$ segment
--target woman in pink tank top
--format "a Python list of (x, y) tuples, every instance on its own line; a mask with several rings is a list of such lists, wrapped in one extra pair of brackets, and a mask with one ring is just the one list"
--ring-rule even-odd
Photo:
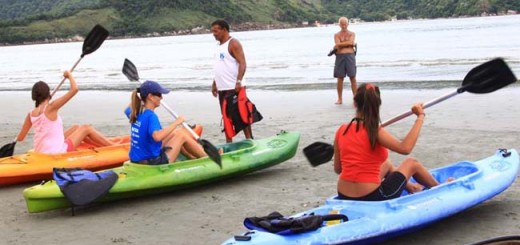
[(32, 126), (34, 130), (34, 151), (49, 154), (58, 154), (73, 151), (84, 141), (98, 147), (114, 145), (115, 144), (89, 125), (76, 125), (64, 131), (62, 120), (58, 113), (59, 109), (77, 94), (78, 90), (74, 77), (69, 71), (64, 71), (64, 77), (68, 79), (70, 84), (70, 89), (62, 96), (52, 100), (49, 86), (45, 82), (41, 81), (34, 84), (32, 88), (32, 98), (35, 103), (35, 107), (26, 117), (22, 128), (17, 138), (17, 141), (23, 141)]

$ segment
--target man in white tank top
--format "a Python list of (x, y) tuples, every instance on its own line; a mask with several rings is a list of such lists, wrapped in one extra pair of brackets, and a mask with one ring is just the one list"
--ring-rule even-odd
[[(212, 85), (212, 93), (214, 97), (218, 97), (221, 109), (223, 101), (226, 97), (235, 95), (241, 89), (245, 89), (245, 85), (243, 80), (246, 69), (246, 59), (241, 45), (239, 41), (229, 35), (229, 24), (223, 20), (215, 20), (211, 26), (211, 30), (218, 43), (217, 53), (215, 54), (214, 79)], [(252, 133), (251, 124), (244, 129), (244, 134), (247, 139), (252, 139)], [(226, 138), (226, 142), (232, 142), (232, 138)]]

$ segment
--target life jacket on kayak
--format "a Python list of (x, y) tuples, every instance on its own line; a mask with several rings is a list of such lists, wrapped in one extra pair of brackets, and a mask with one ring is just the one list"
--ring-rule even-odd
[(224, 130), (227, 138), (232, 138), (242, 130), (248, 126), (263, 119), (263, 117), (258, 111), (253, 103), (248, 99), (246, 94), (246, 90), (242, 88), (238, 93), (232, 96), (226, 97), (223, 102), (222, 111)]
[(267, 216), (261, 217), (249, 217), (244, 220), (244, 226), (249, 229), (275, 233), (279, 235), (287, 235), (317, 230), (318, 228), (322, 227), (324, 221), (341, 220), (344, 222), (348, 221), (348, 216), (341, 214), (335, 214), (321, 215), (309, 214), (294, 218), (290, 217), (286, 217), (275, 211)]
[(118, 175), (114, 171), (110, 170), (97, 173), (79, 168), (53, 168), (53, 177), (65, 197), (70, 201), (73, 206), (81, 206), (89, 204), (97, 200), (107, 194), (110, 189), (118, 179)]

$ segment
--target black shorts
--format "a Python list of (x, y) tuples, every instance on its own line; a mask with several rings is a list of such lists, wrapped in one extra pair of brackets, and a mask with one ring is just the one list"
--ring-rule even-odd
[(133, 162), (135, 163), (153, 165), (158, 165), (165, 164), (169, 163), (169, 159), (167, 154), (165, 153), (173, 148), (169, 147), (163, 147), (160, 152), (160, 155), (154, 158), (149, 159), (140, 161), (138, 162)]
[(397, 198), (401, 195), (405, 187), (407, 182), (406, 178), (401, 172), (396, 171), (391, 173), (383, 180), (378, 188), (365, 196), (355, 198), (346, 196), (338, 192), (338, 198), (345, 200), (372, 201), (379, 201)]

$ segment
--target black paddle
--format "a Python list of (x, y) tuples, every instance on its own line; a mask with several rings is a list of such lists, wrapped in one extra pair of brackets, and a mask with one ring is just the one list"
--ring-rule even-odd
[(16, 142), (17, 138), (15, 138), (13, 142), (5, 145), (1, 148), (0, 149), (0, 158), (11, 156), (13, 155), (15, 146), (17, 141)]
[[(455, 91), (430, 101), (423, 105), (423, 108), (427, 108), (461, 93), (466, 92), (481, 94), (493, 92), (517, 81), (517, 79), (504, 60), (500, 58), (497, 58), (473, 68), (465, 77), (462, 83), (462, 86), (455, 90)], [(332, 159), (334, 152), (333, 146), (327, 143), (321, 142), (316, 142), (304, 148), (303, 152), (310, 163), (314, 167), (327, 162)], [(382, 126), (384, 127), (389, 125), (413, 114), (413, 111), (407, 111), (383, 123)]]
[[(81, 56), (78, 60), (73, 66), (70, 71), (71, 72), (73, 71), (85, 55), (89, 54), (97, 50), (108, 36), (109, 32), (104, 28), (100, 25), (96, 25), (88, 34), (83, 43), (82, 52)], [(13, 155), (15, 146), (17, 141), (17, 136), (12, 143), (9, 143), (0, 148), (0, 157), (7, 157)], [(63, 78), (63, 79), (56, 87), (51, 94), (52, 97), (58, 90), (67, 78)]]
[(482, 241), (470, 244), (468, 245), (497, 245), (504, 244), (502, 245), (513, 244), (520, 244), (520, 235), (510, 235), (512, 236), (508, 236), (498, 237)]
[[(213, 144), (206, 140), (202, 139), (193, 131), (189, 125), (184, 122), (182, 124), (192, 135), (203, 148), (209, 157), (221, 168), (222, 168), (221, 156), (217, 148)], [(136, 66), (129, 60), (125, 58), (124, 64), (122, 70), (123, 74), (131, 81), (141, 82), (138, 73)], [(161, 101), (161, 105), (176, 119), (178, 116), (167, 104)]]
[[(71, 73), (83, 58), (84, 56), (93, 52), (97, 50), (102, 44), (107, 37), (108, 37), (109, 33), (105, 28), (98, 24), (91, 30), (85, 39), (83, 45), (82, 49), (82, 53), (80, 57), (70, 70)], [(51, 97), (55, 94), (67, 78), (63, 78), (62, 80), (53, 91), (51, 94)]]

